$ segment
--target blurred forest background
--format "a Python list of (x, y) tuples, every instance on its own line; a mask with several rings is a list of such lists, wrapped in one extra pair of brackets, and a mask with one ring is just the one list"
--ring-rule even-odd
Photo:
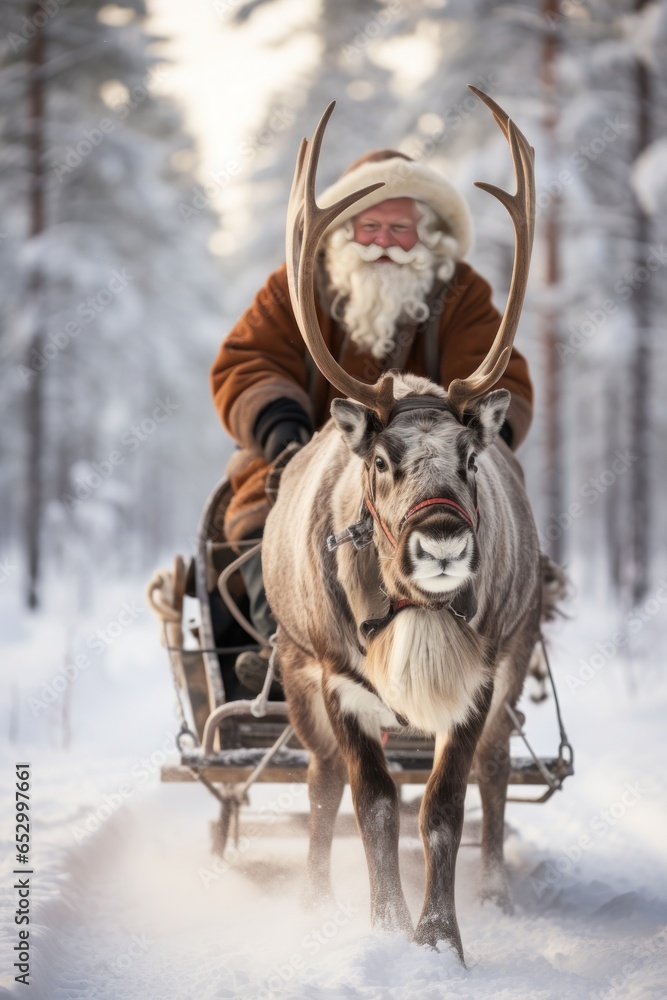
[[(204, 169), (182, 103), (162, 85), (170, 70), (165, 40), (155, 36), (143, 0), (107, 4), (93, 0), (5, 0), (0, 8), (0, 266), (1, 436), (0, 579), (20, 581), (28, 605), (38, 608), (52, 587), (70, 587), (72, 604), (84, 608), (94, 590), (121, 573), (143, 574), (176, 550), (190, 552), (199, 513), (231, 450), (210, 403), (207, 372), (221, 339), (283, 256), (285, 210), (299, 138), (311, 132), (326, 103), (338, 99), (319, 171), (321, 189), (371, 146), (396, 147), (446, 173), (470, 200), (478, 231), (471, 262), (492, 284), (499, 307), (507, 294), (513, 255), (512, 226), (495, 201), (471, 186), (475, 179), (510, 187), (513, 173), (507, 146), (485, 108), (465, 89), (468, 82), (485, 89), (507, 109), (536, 147), (538, 219), (531, 280), (517, 343), (529, 359), (536, 390), (536, 419), (521, 455), (544, 546), (568, 568), (579, 589), (626, 612), (648, 598), (660, 577), (667, 530), (659, 500), (667, 475), (667, 393), (664, 319), (667, 296), (667, 0), (547, 0), (527, 4), (479, 0), (309, 0), (200, 0), (214, 15), (207, 45), (239, 53), (239, 67), (206, 128), (219, 133), (248, 86), (259, 92), (253, 117), (228, 158)], [(271, 76), (270, 56), (298, 51), (278, 81)], [(243, 68), (245, 55), (267, 53), (265, 77)], [(182, 4), (177, 17), (196, 16)]]

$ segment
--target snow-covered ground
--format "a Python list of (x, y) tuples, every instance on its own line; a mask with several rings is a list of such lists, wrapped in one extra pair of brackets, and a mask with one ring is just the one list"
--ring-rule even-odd
[[(667, 879), (664, 796), (667, 683), (657, 664), (667, 630), (667, 590), (658, 589), (634, 618), (619, 625), (579, 594), (575, 618), (552, 629), (551, 646), (567, 727), (576, 751), (576, 774), (546, 806), (510, 805), (506, 846), (515, 904), (513, 917), (475, 900), (477, 848), (461, 848), (457, 884), (458, 911), (468, 968), (463, 969), (450, 952), (436, 953), (414, 946), (402, 937), (371, 934), (368, 916), (368, 883), (363, 852), (346, 798), (333, 853), (337, 904), (315, 914), (303, 912), (298, 903), (307, 843), (305, 786), (264, 786), (256, 791), (242, 821), (240, 848), (227, 866), (210, 855), (210, 826), (218, 808), (202, 787), (159, 784), (159, 766), (174, 753), (175, 711), (166, 655), (159, 645), (157, 626), (145, 607), (140, 580), (111, 585), (96, 598), (85, 618), (71, 621), (59, 606), (30, 618), (5, 586), (0, 597), (6, 688), (0, 720), (0, 775), (3, 803), (0, 838), (3, 845), (0, 996), (30, 996), (54, 1000), (220, 1000), (224, 998), (454, 1000), (658, 1000), (667, 996)], [(14, 763), (31, 764), (31, 987), (13, 983), (13, 949), (17, 942), (13, 800)], [(419, 915), (424, 863), (413, 810), (405, 809), (400, 861), (412, 915)], [(557, 743), (552, 700), (540, 706), (527, 705), (528, 731), (540, 752), (553, 753)], [(477, 795), (471, 789), (467, 837), (475, 839)]]

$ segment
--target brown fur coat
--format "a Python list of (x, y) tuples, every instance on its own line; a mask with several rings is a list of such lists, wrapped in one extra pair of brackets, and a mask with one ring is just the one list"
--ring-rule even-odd
[[(252, 435), (257, 416), (271, 402), (285, 396), (297, 401), (311, 417), (316, 431), (328, 420), (330, 402), (341, 394), (324, 380), (309, 356), (296, 323), (289, 298), (285, 264), (270, 276), (267, 283), (223, 342), (211, 370), (211, 385), (215, 406), (228, 433), (235, 439), (242, 449), (233, 456), (228, 469), (235, 495), (227, 513), (226, 532), (232, 541), (260, 532), (269, 508), (264, 489), (268, 466)], [(464, 378), (471, 374), (486, 354), (497, 331), (501, 318), (491, 301), (491, 289), (487, 282), (466, 263), (460, 262), (453, 277), (439, 297), (433, 314), (438, 315), (439, 381), (445, 388), (453, 378)], [(325, 342), (344, 369), (362, 381), (375, 382), (384, 365), (346, 340), (344, 327), (330, 316), (326, 294), (319, 296), (318, 315)], [(532, 387), (525, 358), (514, 348), (507, 370), (497, 386), (511, 390), (512, 400), (507, 417), (513, 432), (513, 449), (524, 440), (532, 418)], [(405, 344), (398, 364), (395, 358), (386, 367), (398, 367), (418, 375), (429, 375), (422, 330), (418, 328), (398, 335), (397, 342)]]

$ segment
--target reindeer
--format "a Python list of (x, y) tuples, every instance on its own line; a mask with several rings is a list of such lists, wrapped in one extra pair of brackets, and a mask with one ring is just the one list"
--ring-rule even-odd
[(324, 131), (334, 105), (328, 107), (310, 143), (302, 139), (289, 205), (287, 229), (287, 257), (291, 299), (302, 336), (320, 370), (345, 397), (333, 400), (330, 421), (288, 464), (265, 529), (262, 558), (268, 599), (279, 623), (276, 644), (292, 725), (310, 753), (308, 780), (311, 810), (307, 878), (313, 900), (330, 895), (330, 857), (334, 822), (348, 777), (369, 868), (372, 927), (410, 932), (414, 930), (399, 878), (399, 800), (382, 749), (382, 731), (407, 726), (435, 736), (434, 763), (421, 806), (420, 825), (426, 860), (425, 900), (412, 940), (433, 947), (447, 941), (464, 962), (454, 900), (455, 864), (462, 831), (465, 792), (471, 766), (489, 778), (479, 784), (483, 809), (480, 894), (507, 909), (511, 907), (503, 856), (503, 830), (512, 725), (504, 704), (516, 705), (540, 628), (540, 580), (538, 539), (520, 467), (499, 435), (511, 394), (493, 388), (508, 363), (526, 288), (534, 225), (533, 151), (517, 127), (491, 98), (471, 87), (493, 113), (510, 146), (517, 182), (516, 195), (479, 183), (506, 206), (515, 228), (515, 260), (507, 308), (489, 354), (469, 378), (452, 382), (446, 390), (424, 378), (394, 371), (383, 374), (375, 385), (364, 384), (343, 371), (325, 347), (316, 316), (313, 279), (316, 248), (326, 229), (345, 208), (382, 184), (362, 189), (324, 210), (315, 201), (315, 177)]

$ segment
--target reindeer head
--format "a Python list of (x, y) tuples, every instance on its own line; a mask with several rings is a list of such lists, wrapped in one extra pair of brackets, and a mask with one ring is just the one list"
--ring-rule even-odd
[(314, 262), (318, 243), (331, 223), (353, 203), (384, 185), (377, 183), (349, 195), (324, 210), (315, 201), (315, 177), (324, 131), (334, 105), (328, 106), (310, 143), (302, 139), (290, 200), (287, 230), (287, 270), (291, 299), (298, 325), (315, 362), (328, 380), (349, 398), (334, 400), (331, 414), (349, 449), (364, 461), (366, 502), (382, 531), (383, 563), (383, 575), (391, 589), (419, 603), (441, 603), (472, 579), (477, 565), (475, 457), (496, 438), (511, 398), (506, 390), (491, 391), (507, 368), (526, 290), (534, 228), (535, 200), (532, 147), (503, 110), (489, 96), (470, 87), (491, 110), (510, 144), (518, 191), (513, 195), (488, 184), (477, 184), (503, 202), (515, 227), (516, 250), (510, 291), (504, 315), (488, 355), (469, 378), (453, 380), (446, 391), (427, 380), (394, 372), (385, 374), (374, 386), (362, 383), (343, 370), (327, 350), (318, 324), (314, 294)]
[(374, 410), (352, 399), (334, 399), (331, 414), (348, 448), (363, 461), (365, 499), (380, 529), (376, 533), (383, 577), (389, 593), (423, 605), (449, 602), (455, 593), (470, 588), (478, 563), (476, 457), (496, 439), (511, 397), (506, 390), (491, 391), (467, 410), (462, 420), (450, 406), (445, 391), (422, 378), (395, 372), (383, 377), (392, 379), (395, 404), (384, 425)]

